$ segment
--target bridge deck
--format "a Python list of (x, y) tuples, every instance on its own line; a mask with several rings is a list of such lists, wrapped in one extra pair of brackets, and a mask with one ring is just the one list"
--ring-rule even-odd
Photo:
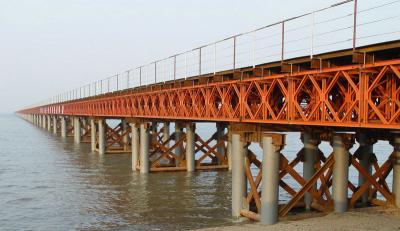
[(400, 129), (400, 113), (400, 41), (393, 41), (358, 48), (356, 52), (351, 49), (331, 52), (310, 57), (301, 57), (281, 62), (268, 63), (260, 65), (182, 79), (143, 86), (96, 96), (23, 110), (21, 113), (40, 114), (73, 115), (105, 117), (127, 117), (170, 120), (216, 121), (256, 123), (281, 127), (292, 127), (296, 125), (331, 126), (343, 128), (375, 128)]

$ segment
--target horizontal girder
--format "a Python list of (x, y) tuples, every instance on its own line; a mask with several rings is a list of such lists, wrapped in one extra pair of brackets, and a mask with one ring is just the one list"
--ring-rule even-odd
[(32, 114), (47, 114), (110, 117), (129, 117), (153, 119), (164, 119), (206, 121), (242, 122), (264, 124), (276, 124), (289, 126), (302, 125), (328, 126), (358, 128), (377, 128), (400, 129), (400, 60), (391, 60), (362, 65), (351, 65), (328, 68), (321, 70), (311, 70), (294, 73), (282, 74), (277, 74), (261, 77), (255, 77), (187, 86), (174, 86), (168, 89), (156, 88), (149, 88), (140, 92), (132, 90), (67, 102), (43, 106), (25, 110), (19, 113)]

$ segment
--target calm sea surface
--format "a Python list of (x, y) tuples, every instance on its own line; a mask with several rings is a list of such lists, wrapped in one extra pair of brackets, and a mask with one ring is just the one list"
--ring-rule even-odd
[[(201, 172), (190, 174), (184, 172), (174, 173), (161, 173), (144, 176), (132, 171), (130, 155), (109, 155), (101, 156), (91, 152), (89, 144), (74, 145), (70, 138), (64, 140), (28, 123), (13, 115), (0, 115), (0, 230), (180, 230), (231, 225), (231, 176), (229, 172)], [(302, 146), (298, 133), (292, 133), (287, 136), (290, 141), (283, 152), (291, 159)], [(374, 148), (375, 152), (382, 153), (382, 159), (393, 149), (385, 142), (379, 142)], [(208, 125), (198, 125), (198, 132), (202, 135), (210, 135), (215, 127)], [(328, 143), (324, 143), (319, 147), (326, 153), (330, 151)], [(260, 149), (257, 144), (251, 146), (259, 156)], [(353, 170), (350, 174), (351, 179), (356, 179), (357, 175)], [(288, 196), (282, 191), (280, 200), (285, 200)]]

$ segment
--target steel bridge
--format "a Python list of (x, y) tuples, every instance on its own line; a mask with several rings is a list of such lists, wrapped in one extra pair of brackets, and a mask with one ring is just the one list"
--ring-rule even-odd
[[(232, 216), (238, 218), (242, 216), (268, 224), (276, 223), (279, 216), (285, 216), (294, 211), (307, 210), (346, 212), (348, 208), (393, 204), (400, 207), (400, 67), (399, 14), (390, 10), (399, 6), (400, 1), (359, 1), (342, 2), (331, 6), (193, 49), (58, 95), (37, 105), (28, 107), (16, 112), (27, 120), (64, 137), (73, 136), (75, 143), (90, 142), (93, 151), (100, 154), (113, 153), (130, 153), (132, 157), (132, 169), (141, 173), (172, 171), (232, 170)], [(287, 131), (301, 132), (304, 145), (293, 160), (280, 153), (285, 147)], [(373, 146), (379, 140), (388, 140), (395, 148), (383, 163), (377, 160), (378, 153), (373, 153)], [(202, 137), (196, 133), (196, 122), (216, 123), (216, 131), (211, 137)], [(333, 152), (325, 155), (318, 147), (322, 140), (331, 142)], [(261, 161), (250, 147), (250, 143), (259, 143), (263, 150)], [(279, 190), (285, 191), (291, 198), (286, 204), (279, 204)], [(358, 182), (349, 181), (349, 166), (359, 172)], [(357, 139), (359, 147), (353, 154), (349, 151)], [(111, 119), (122, 121), (115, 127), (106, 122)], [(392, 172), (393, 178), (392, 188), (386, 179)], [(170, 132), (170, 123), (174, 124), (174, 132)], [(287, 183), (289, 177), (297, 186)], [(228, 66), (220, 65), (228, 59)], [(295, 170), (302, 166), (302, 172)]]

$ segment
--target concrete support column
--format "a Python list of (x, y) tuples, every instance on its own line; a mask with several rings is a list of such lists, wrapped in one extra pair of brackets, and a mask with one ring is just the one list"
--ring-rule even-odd
[(129, 134), (127, 133), (128, 127), (129, 126), (125, 119), (121, 119), (122, 129), (122, 133), (124, 134), (122, 140), (124, 144), (124, 151), (127, 151), (129, 147), (128, 148), (129, 144), (128, 146), (129, 140)]
[(77, 144), (81, 143), (81, 126), (80, 119), (79, 117), (75, 117), (73, 118), (74, 122), (74, 142)]
[[(163, 136), (162, 140), (164, 143), (167, 142), (170, 138), (170, 123), (168, 122), (164, 122), (163, 131), (162, 130)], [(164, 146), (169, 147), (170, 147), (169, 143), (168, 143)]]
[[(217, 133), (216, 131), (217, 138), (216, 136), (217, 142), (221, 142), (219, 141), (223, 140), (225, 134), (224, 133), (226, 126), (225, 124), (221, 123), (216, 123)], [(223, 146), (218, 146), (217, 148), (217, 152), (221, 154), (221, 156), (225, 156), (225, 141)], [(219, 158), (218, 160), (218, 164), (221, 164), (221, 160)]]
[(90, 118), (91, 134), (91, 149), (93, 153), (96, 149), (96, 137), (97, 135), (96, 122), (94, 118)]
[(149, 163), (149, 131), (148, 124), (144, 122), (140, 123), (140, 173), (145, 174), (149, 173), (150, 168)]
[(400, 135), (396, 133), (393, 143), (395, 153), (393, 165), (393, 178), (392, 191), (394, 196), (395, 202), (396, 207), (400, 208)]
[(152, 122), (151, 124), (150, 122), (149, 133), (149, 148), (150, 150), (152, 148), (152, 144), (158, 142), (158, 138), (157, 134), (158, 130), (158, 123), (156, 122)]
[(47, 126), (46, 120), (46, 116), (44, 115), (42, 115), (42, 128), (45, 129), (46, 129), (46, 124)]
[(66, 138), (67, 137), (66, 124), (66, 120), (64, 116), (61, 116), (61, 136), (62, 138)]
[(98, 130), (99, 128), (98, 135), (98, 139), (99, 147), (98, 151), (101, 155), (105, 154), (106, 148), (106, 135), (105, 120), (103, 119), (99, 119), (98, 122)]
[(267, 225), (271, 225), (277, 223), (278, 219), (278, 210), (279, 188), (279, 181), (280, 155), (279, 151), (280, 151), (284, 144), (284, 135), (276, 134), (263, 134), (262, 138), (263, 156), (263, 164), (262, 179), (261, 214), (261, 224)]
[(50, 133), (51, 129), (51, 117), (49, 114), (47, 117), (47, 129)]
[[(316, 170), (315, 166), (318, 154), (318, 147), (319, 143), (321, 142), (314, 137), (313, 136), (311, 132), (304, 132), (302, 135), (302, 139), (304, 146), (304, 153), (303, 174), (303, 178), (307, 181), (309, 181), (312, 177), (315, 174)], [(310, 193), (306, 193), (304, 197), (305, 207), (306, 205), (306, 210), (310, 210), (311, 208), (312, 201), (312, 197)]]
[(194, 172), (195, 170), (195, 125), (194, 123), (187, 123), (186, 128), (186, 158), (187, 172)]
[(131, 126), (132, 133), (131, 133), (132, 157), (132, 170), (134, 171), (138, 170), (136, 168), (138, 165), (138, 161), (140, 148), (139, 137), (140, 136), (138, 127), (139, 127), (136, 123), (132, 123)]
[[(182, 126), (180, 123), (176, 122), (175, 123), (175, 134), (173, 135), (175, 135), (174, 139), (175, 137), (175, 142), (177, 142), (181, 139), (183, 131)], [(182, 145), (180, 145), (175, 148), (175, 153), (179, 158), (182, 154)], [(176, 166), (178, 166), (180, 165), (179, 161), (176, 161)]]
[(346, 212), (348, 208), (348, 184), (349, 162), (349, 150), (348, 152), (349, 145), (345, 145), (348, 141), (345, 134), (339, 134), (335, 133), (332, 142), (334, 159), (335, 161), (333, 169), (333, 189), (334, 211), (340, 213)]
[(244, 202), (247, 192), (246, 184), (245, 169), (245, 155), (244, 144), (241, 138), (241, 133), (233, 133), (232, 136), (232, 215), (234, 219), (240, 218), (240, 212), (244, 207)]
[(230, 131), (228, 131), (228, 137), (227, 146), (227, 150), (228, 166), (228, 170), (231, 171), (232, 171), (232, 137)]
[(57, 134), (57, 117), (55, 116), (53, 116), (53, 134)]
[[(372, 173), (372, 167), (370, 161), (371, 154), (373, 153), (373, 145), (374, 141), (372, 141), (365, 132), (361, 132), (358, 134), (357, 141), (359, 142), (360, 146), (358, 150), (357, 151), (357, 156), (359, 160), (361, 166), (370, 174)], [(367, 206), (368, 202), (369, 193), (369, 189), (363, 193), (363, 194), (360, 199), (361, 199), (361, 203), (363, 207)], [(358, 182), (358, 186), (361, 187), (367, 180), (363, 174), (359, 173)]]

